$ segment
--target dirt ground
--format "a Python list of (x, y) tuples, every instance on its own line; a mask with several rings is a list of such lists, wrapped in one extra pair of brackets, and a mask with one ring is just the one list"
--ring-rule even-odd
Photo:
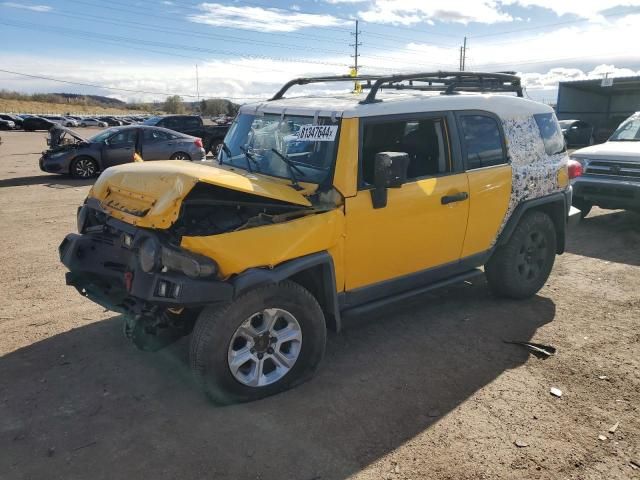
[[(570, 235), (567, 252), (558, 259), (548, 284), (534, 299), (520, 302), (492, 299), (483, 280), (439, 291), (364, 320), (329, 339), (324, 366), (313, 380), (292, 391), (258, 402), (221, 408), (210, 405), (191, 380), (187, 360), (188, 339), (156, 354), (139, 352), (121, 336), (120, 317), (89, 302), (63, 283), (65, 270), (58, 260), (57, 247), (66, 233), (75, 231), (75, 212), (90, 184), (41, 173), (36, 163), (44, 146), (44, 133), (1, 132), (0, 159), (0, 283), (5, 300), (0, 310), (0, 479), (293, 479), (297, 480), (358, 479), (623, 479), (640, 478), (640, 432), (640, 215), (595, 209)], [(502, 340), (531, 340), (557, 347), (557, 355), (544, 361), (531, 356), (522, 348)], [(551, 386), (563, 390), (561, 399), (550, 395)]]

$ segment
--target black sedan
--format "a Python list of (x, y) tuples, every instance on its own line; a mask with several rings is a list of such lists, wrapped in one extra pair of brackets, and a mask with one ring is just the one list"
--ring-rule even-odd
[(580, 120), (560, 120), (559, 123), (561, 127), (566, 143), (568, 147), (585, 146), (593, 145), (595, 143), (594, 134), (594, 127), (588, 123)]
[(48, 130), (56, 124), (49, 120), (40, 117), (34, 116), (29, 116), (23, 120), (23, 129), (26, 131), (44, 130)]

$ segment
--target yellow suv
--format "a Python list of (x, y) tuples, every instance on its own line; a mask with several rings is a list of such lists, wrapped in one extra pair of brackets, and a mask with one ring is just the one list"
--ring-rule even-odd
[(520, 78), (509, 74), (438, 72), (357, 79), (364, 93), (284, 98), (288, 90), (296, 85), (355, 81), (348, 77), (307, 78), (290, 81), (268, 102), (243, 106), (224, 140), (215, 165), (176, 161), (137, 163), (109, 168), (99, 177), (78, 213), (78, 234), (69, 234), (59, 247), (61, 260), (68, 268), (67, 283), (94, 302), (124, 314), (124, 332), (140, 348), (153, 351), (191, 332), (191, 368), (207, 395), (218, 404), (254, 400), (289, 388), (312, 376), (324, 354), (327, 328), (339, 330), (345, 317), (365, 314), (392, 302), (484, 273), (494, 294), (515, 298), (531, 297), (541, 288), (550, 274), (556, 254), (563, 253), (571, 200), (568, 160), (560, 127), (551, 107), (522, 98)]

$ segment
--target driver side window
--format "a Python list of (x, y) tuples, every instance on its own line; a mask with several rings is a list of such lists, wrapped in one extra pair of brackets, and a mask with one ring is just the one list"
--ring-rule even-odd
[(134, 145), (136, 141), (136, 129), (128, 129), (119, 132), (108, 139), (108, 143), (111, 145), (124, 146)]
[(407, 174), (407, 180), (412, 180), (444, 174), (451, 172), (451, 164), (445, 119), (440, 117), (432, 118), (410, 118), (394, 121), (368, 123), (364, 126), (362, 150), (362, 179), (365, 186), (374, 184), (374, 163), (376, 154), (382, 152), (401, 152), (409, 154), (409, 164)]

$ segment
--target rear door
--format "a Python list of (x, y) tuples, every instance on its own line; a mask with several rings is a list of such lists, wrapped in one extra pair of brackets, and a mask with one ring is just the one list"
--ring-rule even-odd
[(462, 154), (469, 184), (469, 219), (462, 252), (462, 258), (482, 254), (491, 248), (504, 221), (511, 197), (512, 179), (512, 170), (509, 161), (501, 122), (497, 116), (491, 113), (482, 111), (456, 112)]
[(134, 128), (127, 128), (118, 132), (107, 139), (102, 150), (102, 156), (103, 168), (107, 168), (115, 165), (132, 162), (134, 155), (138, 129)]
[(142, 131), (142, 157), (144, 161), (169, 159), (171, 155), (175, 152), (175, 147), (176, 141), (175, 136), (165, 131), (152, 128), (144, 128)]
[[(467, 178), (454, 145), (455, 119), (451, 113), (429, 115), (419, 114), (362, 119), (359, 185), (356, 197), (346, 198), (345, 283), (348, 304), (357, 304), (414, 287), (416, 283), (428, 283), (448, 274), (447, 268), (454, 265), (460, 258), (464, 240), (469, 207)], [(384, 151), (406, 152), (410, 157), (407, 182), (400, 188), (388, 188), (387, 206), (375, 209), (372, 202), (373, 169), (375, 154)]]

